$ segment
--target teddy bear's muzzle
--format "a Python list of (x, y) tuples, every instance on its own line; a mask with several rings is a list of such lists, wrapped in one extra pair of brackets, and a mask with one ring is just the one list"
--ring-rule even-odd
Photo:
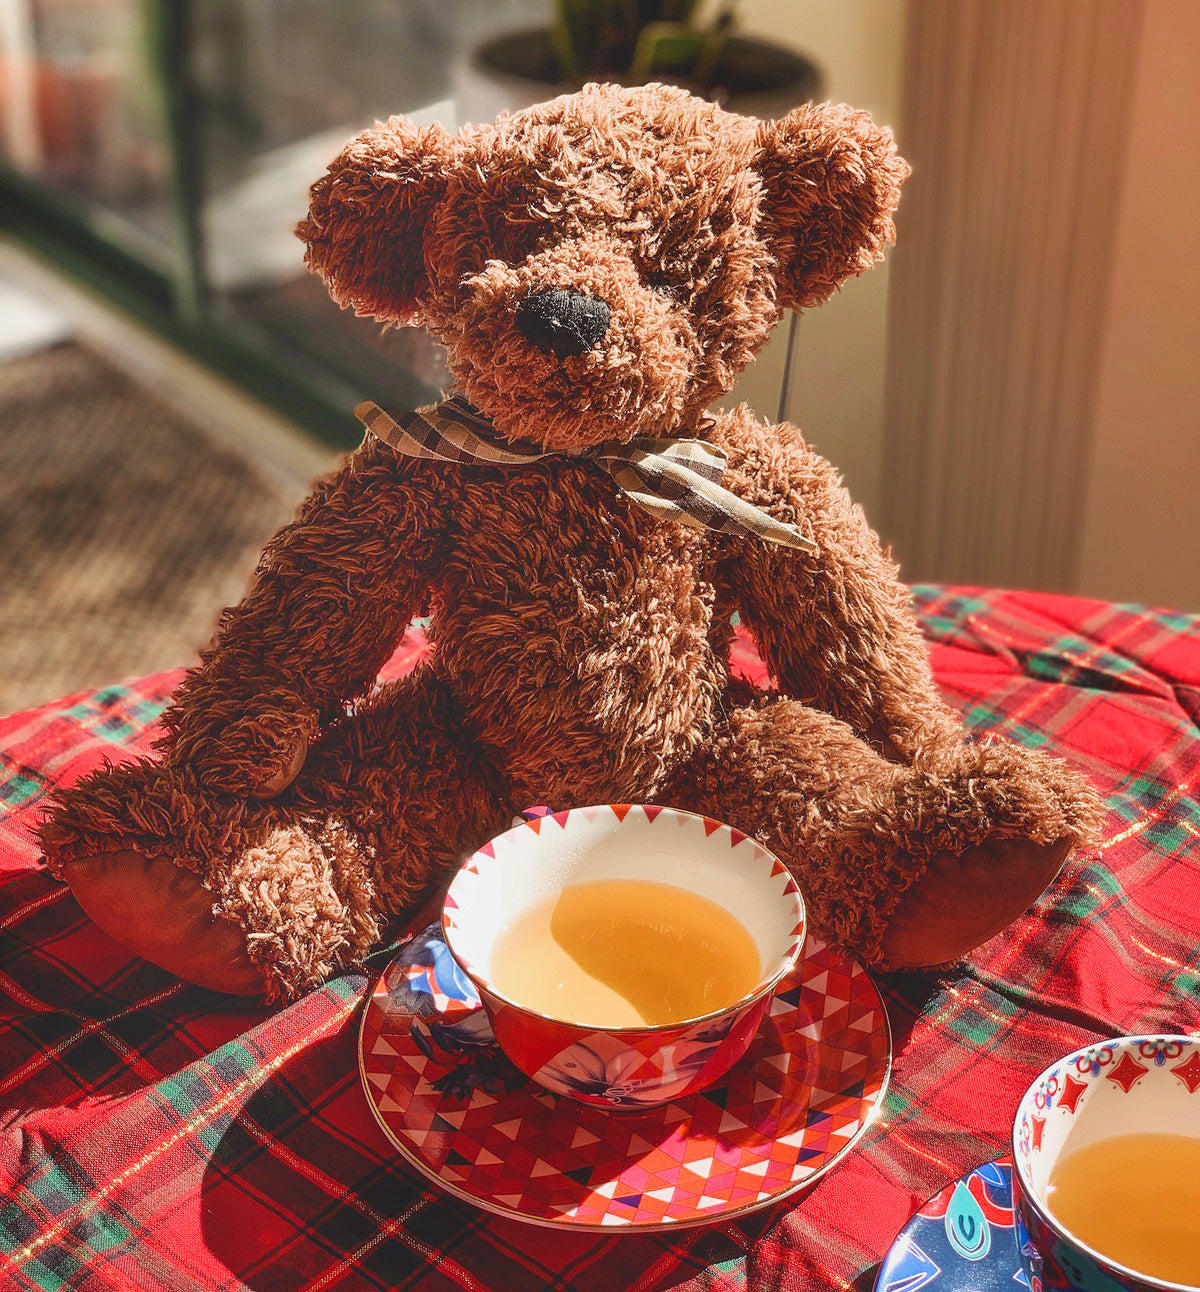
[(559, 358), (582, 354), (593, 348), (607, 332), (611, 316), (610, 306), (604, 301), (571, 289), (552, 288), (532, 292), (520, 301), (516, 310), (516, 326), (525, 338), (540, 349)]
[(610, 440), (626, 441), (644, 433), (668, 434), (686, 426), (696, 358), (702, 350), (685, 306), (647, 286), (629, 250), (599, 236), (563, 240), (514, 264), (493, 258), (477, 273), (439, 286), (437, 326), (432, 329), (446, 343), (449, 368), (462, 392), (506, 436), (562, 451), (578, 450)]

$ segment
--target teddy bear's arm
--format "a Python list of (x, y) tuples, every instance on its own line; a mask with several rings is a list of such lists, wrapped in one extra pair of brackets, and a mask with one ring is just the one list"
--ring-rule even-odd
[(819, 545), (816, 557), (755, 540), (738, 541), (721, 574), (782, 691), (835, 715), (889, 754), (909, 758), (917, 749), (962, 739), (956, 721), (937, 693), (923, 641), (910, 608), (910, 594), (858, 505), (853, 503), (834, 468), (806, 444), (794, 426), (760, 424), (745, 406), (717, 418), (713, 435), (730, 456), (724, 483), (772, 515), (798, 526)]
[(342, 712), (345, 702), (367, 691), (434, 582), (447, 539), (453, 491), (444, 467), (397, 457), (393, 450), (368, 437), (340, 471), (320, 482), (302, 506), (295, 521), (279, 531), (265, 547), (252, 586), (242, 603), (223, 612), (214, 641), (176, 692), (163, 720), (165, 734), (159, 745), (169, 759), (188, 764), (212, 790), (270, 796), (279, 792), (299, 773), (310, 738), (321, 722)]

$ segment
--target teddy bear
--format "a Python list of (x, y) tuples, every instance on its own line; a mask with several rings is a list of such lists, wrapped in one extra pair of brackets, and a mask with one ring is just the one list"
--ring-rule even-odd
[[(248, 595), (229, 610), (165, 712), (158, 756), (100, 770), (56, 794), (39, 833), (46, 860), (100, 925), (143, 956), (202, 986), (289, 999), (364, 958), (389, 922), (411, 917), (469, 854), (531, 804), (660, 803), (718, 818), (765, 843), (798, 877), (815, 930), (872, 966), (899, 969), (948, 963), (1002, 929), (1045, 889), (1070, 851), (1094, 840), (1098, 805), (1093, 789), (1064, 762), (998, 739), (972, 740), (939, 695), (899, 572), (831, 467), (791, 425), (761, 423), (746, 406), (712, 413), (787, 310), (812, 308), (884, 256), (906, 168), (888, 131), (847, 106), (805, 104), (775, 122), (745, 119), (675, 87), (588, 85), (578, 92), (458, 133), (396, 117), (355, 137), (315, 184), (299, 236), (336, 302), (390, 326), (422, 324), (446, 347), (454, 397), (418, 414), (363, 404), (364, 441), (266, 546)], [(429, 616), (433, 654), (408, 677), (380, 686), (376, 677), (414, 615)], [(730, 671), (735, 612), (754, 639), (773, 681), (762, 690)]]

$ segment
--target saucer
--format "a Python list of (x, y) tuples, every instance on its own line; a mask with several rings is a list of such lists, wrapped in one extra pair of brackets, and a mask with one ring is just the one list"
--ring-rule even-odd
[(498, 1048), (474, 987), (454, 962), (436, 925), (409, 941), (380, 977), (365, 1006), (359, 1037), (359, 1067), (369, 1104), (385, 1134), (408, 1161), (445, 1191), (496, 1214), (550, 1227), (586, 1231), (640, 1231), (703, 1224), (765, 1207), (812, 1183), (850, 1149), (874, 1118), (886, 1088), (890, 1065), (890, 1033), (882, 999), (864, 968), (810, 935), (793, 970), (783, 981), (752, 1047), (720, 1084), (659, 1107), (612, 1113), (555, 1095), (524, 1078)]
[(1028, 1281), (1021, 1267), (1015, 1237), (1012, 1201), (1012, 1161), (1008, 1156), (976, 1168), (929, 1199), (903, 1229), (881, 1265), (873, 1289), (878, 1292), (1014, 1292), (1014, 1286), (1028, 1288)]

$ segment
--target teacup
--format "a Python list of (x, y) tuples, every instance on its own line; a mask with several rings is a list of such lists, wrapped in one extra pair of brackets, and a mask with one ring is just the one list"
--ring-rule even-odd
[[(1129, 1239), (1117, 1232), (1115, 1221), (1096, 1223), (1098, 1211), (1093, 1205), (1086, 1219), (1101, 1231), (1090, 1242), (1069, 1228), (1062, 1215), (1067, 1209), (1065, 1190), (1053, 1191), (1050, 1180), (1072, 1154), (1091, 1151), (1075, 1168), (1080, 1176), (1117, 1199), (1117, 1214), (1136, 1214), (1136, 1174), (1119, 1165), (1118, 1136), (1178, 1136), (1187, 1139), (1186, 1151), (1200, 1153), (1200, 1039), (1181, 1035), (1127, 1036), (1086, 1046), (1055, 1062), (1032, 1083), (1017, 1108), (1013, 1138), (1013, 1193), (1020, 1258), (1031, 1289), (1071, 1289), (1080, 1292), (1195, 1292), (1199, 1280), (1181, 1284), (1121, 1261), (1110, 1253)], [(1146, 1263), (1162, 1258), (1164, 1239), (1148, 1240), (1155, 1255), (1142, 1258)], [(1156, 1159), (1153, 1180), (1162, 1179), (1165, 1165)], [(1142, 1140), (1142, 1153), (1164, 1141)], [(1166, 1186), (1177, 1198), (1176, 1180), (1167, 1180)], [(1200, 1218), (1193, 1237), (1200, 1252)]]
[[(745, 1054), (769, 1006), (773, 992), (798, 959), (805, 935), (804, 905), (797, 885), (780, 862), (759, 843), (721, 822), (682, 811), (652, 806), (607, 805), (578, 808), (528, 819), (490, 841), (466, 860), (450, 885), (443, 910), (443, 932), (450, 951), (477, 988), (500, 1046), (520, 1071), (550, 1091), (592, 1105), (625, 1111), (669, 1102), (716, 1082)], [(697, 1016), (658, 1025), (598, 1026), (582, 1018), (558, 1017), (504, 993), (495, 983), (493, 954), (502, 931), (537, 902), (549, 901), (576, 885), (628, 879), (666, 884), (711, 900), (738, 920), (757, 947), (760, 971), (752, 989)]]

